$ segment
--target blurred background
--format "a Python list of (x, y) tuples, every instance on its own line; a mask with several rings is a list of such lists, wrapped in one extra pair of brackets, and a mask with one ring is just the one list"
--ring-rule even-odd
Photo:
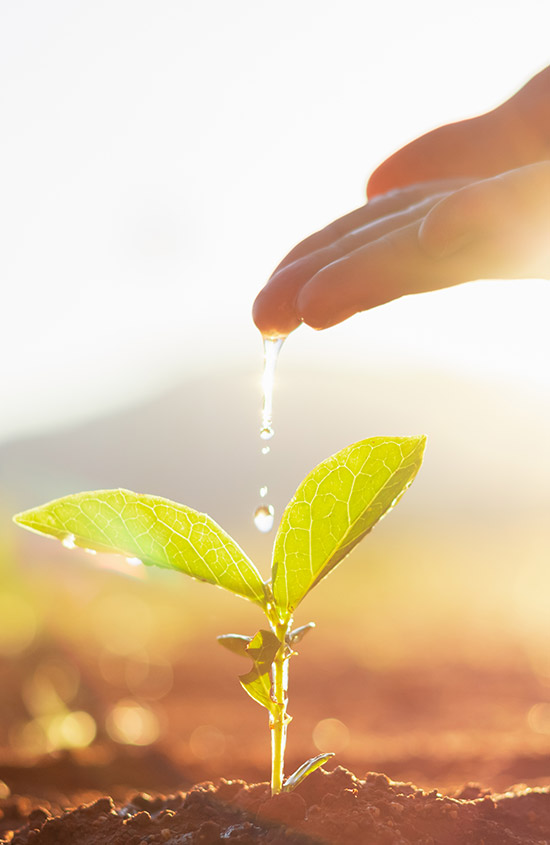
[[(252, 300), (277, 262), (297, 241), (363, 202), (366, 178), (387, 155), (430, 128), (492, 109), (549, 63), (547, 1), (438, 3), (286, 2), (200, 0), (97, 0), (94, 4), (4, 0), (0, 10), (1, 135), (0, 260), (3, 300), (0, 442), (0, 666), (3, 695), (0, 743), (11, 757), (93, 745), (101, 740), (141, 747), (164, 741), (210, 771), (223, 767), (264, 717), (237, 687), (238, 659), (217, 652), (216, 633), (253, 633), (262, 621), (254, 607), (172, 573), (145, 571), (109, 557), (92, 558), (14, 529), (11, 514), (72, 491), (123, 486), (172, 498), (207, 512), (236, 538), (267, 576), (273, 535), (259, 535), (251, 522), (263, 484), (278, 516), (306, 471), (333, 452), (368, 435), (428, 434), (425, 466), (399, 507), (305, 603), (296, 623), (318, 622), (293, 669), (306, 749), (314, 743), (352, 748), (372, 761), (383, 728), (371, 714), (383, 710), (374, 693), (386, 677), (387, 704), (411, 666), (432, 674), (434, 691), (449, 683), (450, 666), (467, 667), (470, 688), (484, 695), (464, 721), (449, 712), (443, 729), (471, 737), (483, 729), (550, 747), (549, 550), (550, 385), (548, 320), (550, 288), (544, 281), (487, 281), (397, 301), (320, 334), (302, 326), (285, 342), (277, 369), (271, 454), (259, 454), (261, 339), (250, 318)], [(419, 692), (398, 716), (412, 733), (432, 712)], [(507, 692), (488, 692), (478, 679), (503, 669), (517, 674)], [(300, 705), (316, 676), (332, 688)], [(350, 700), (371, 702), (350, 716)], [(307, 685), (298, 675), (310, 661)]]

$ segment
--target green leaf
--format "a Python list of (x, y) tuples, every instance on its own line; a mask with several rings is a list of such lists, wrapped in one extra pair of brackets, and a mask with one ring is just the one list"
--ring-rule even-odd
[(244, 635), (234, 634), (219, 635), (217, 639), (220, 644), (229, 650), (241, 656), (252, 658), (254, 662), (271, 664), (281, 644), (275, 634), (269, 630), (261, 629), (252, 637)]
[(274, 703), (271, 697), (271, 666), (281, 643), (272, 631), (262, 629), (256, 633), (247, 646), (247, 653), (253, 660), (253, 667), (248, 673), (239, 676), (239, 681), (247, 693), (255, 700), (271, 712), (274, 712)]
[(299, 644), (303, 639), (310, 631), (316, 627), (315, 623), (311, 622), (299, 627), (294, 630), (290, 633), (288, 637), (288, 641), (289, 645), (293, 646)]
[(334, 753), (328, 751), (310, 759), (297, 768), (293, 774), (286, 778), (283, 787), (283, 792), (290, 792), (300, 784), (307, 777), (314, 771), (326, 763), (330, 758), (334, 756)]
[(246, 649), (249, 656), (257, 663), (271, 665), (281, 645), (281, 643), (275, 634), (270, 630), (260, 629), (249, 642)]
[(219, 635), (216, 640), (224, 647), (230, 651), (241, 656), (248, 657), (247, 646), (251, 641), (251, 637), (243, 635), (233, 634), (228, 634), (224, 635)]
[(252, 669), (247, 673), (239, 676), (239, 680), (242, 686), (249, 696), (271, 712), (274, 710), (274, 703), (271, 698), (271, 681), (269, 668), (265, 666), (261, 667), (254, 662)]
[(197, 579), (226, 589), (263, 606), (265, 602), (265, 589), (258, 571), (238, 545), (208, 516), (176, 503), (159, 497), (137, 494), (126, 489), (86, 492), (70, 495), (17, 515), (14, 521), (26, 528), (78, 546), (104, 552), (112, 552), (141, 560), (144, 564), (174, 569)]
[(276, 603), (283, 620), (290, 620), (296, 607), (313, 587), (336, 567), (353, 548), (396, 503), (413, 480), (420, 467), (425, 443), (425, 437), (392, 438), (376, 437), (353, 444), (319, 464), (302, 482), (284, 512), (275, 541), (272, 570), (272, 587)]

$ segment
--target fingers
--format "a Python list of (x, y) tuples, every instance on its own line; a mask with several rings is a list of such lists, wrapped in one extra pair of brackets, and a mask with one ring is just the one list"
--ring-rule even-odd
[[(271, 337), (286, 336), (300, 324), (301, 319), (296, 310), (296, 299), (301, 289), (317, 273), (332, 262), (337, 261), (356, 249), (388, 233), (424, 216), (451, 183), (438, 182), (428, 186), (418, 186), (406, 192), (409, 203), (402, 209), (403, 199), (400, 195), (384, 197), (372, 205), (379, 207), (377, 212), (368, 206), (358, 209), (300, 244), (279, 266), (256, 299), (253, 308), (254, 321), (264, 336)], [(317, 249), (312, 249), (313, 244), (317, 244)], [(290, 255), (296, 258), (291, 262)]]
[(304, 322), (317, 329), (328, 328), (358, 312), (369, 309), (404, 295), (439, 289), (478, 279), (525, 278), (550, 278), (550, 162), (540, 162), (468, 186), (441, 199), (428, 213), (424, 220), (419, 219), (370, 242), (321, 269), (299, 291), (296, 302), (296, 313)]
[[(257, 297), (254, 307), (254, 320), (265, 337), (286, 336), (303, 321), (316, 328), (327, 328), (359, 311), (368, 309), (404, 295), (442, 288), (478, 278), (550, 278), (550, 162), (544, 161), (500, 174), (496, 177), (464, 185), (458, 189), (427, 196), (425, 187), (413, 196), (425, 195), (422, 200), (405, 209), (374, 218), (366, 214), (368, 206), (353, 213), (339, 226), (327, 227), (316, 241), (319, 247), (280, 267)], [(380, 198), (380, 206), (388, 210), (394, 207), (395, 196)]]
[(316, 329), (323, 329), (336, 324), (358, 312), (372, 308), (402, 296), (456, 284), (466, 280), (464, 270), (454, 258), (444, 262), (435, 262), (419, 247), (418, 240), (419, 221), (415, 221), (360, 248), (322, 269), (301, 288), (296, 301), (296, 312), (304, 322)]
[(405, 210), (414, 205), (435, 194), (458, 187), (465, 182), (461, 179), (446, 179), (420, 184), (410, 185), (400, 190), (390, 191), (382, 196), (378, 196), (366, 204), (339, 218), (327, 226), (311, 235), (294, 247), (276, 267), (272, 276), (284, 267), (305, 256), (334, 243), (349, 232), (396, 213)]
[(453, 177), (486, 178), (521, 166), (548, 158), (550, 154), (550, 67), (539, 73), (512, 97), (492, 111), (474, 118), (440, 127), (420, 137), (392, 155), (374, 171), (368, 182), (367, 193), (369, 200), (380, 194), (421, 181)]
[(367, 196), (369, 200), (382, 193), (422, 181), (458, 177), (472, 179), (493, 175), (514, 166), (516, 161), (510, 161), (502, 113), (497, 110), (479, 117), (440, 127), (422, 136), (389, 157), (372, 174), (367, 183)]

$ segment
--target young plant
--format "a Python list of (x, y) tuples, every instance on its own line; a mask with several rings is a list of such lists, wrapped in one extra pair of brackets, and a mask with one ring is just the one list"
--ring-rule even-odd
[(234, 540), (206, 515), (169, 500), (119, 489), (72, 494), (15, 516), (15, 521), (27, 529), (54, 537), (70, 547), (75, 546), (137, 558), (145, 564), (174, 569), (227, 590), (258, 605), (266, 615), (268, 627), (260, 629), (253, 637), (227, 633), (217, 639), (224, 647), (253, 661), (250, 670), (238, 678), (248, 694), (268, 711), (271, 736), (271, 794), (291, 790), (333, 755), (324, 753), (305, 762), (291, 775), (284, 779), (284, 757), (289, 716), (287, 712), (288, 665), (297, 645), (313, 626), (313, 622), (292, 630), (294, 611), (310, 591), (341, 562), (353, 548), (399, 500), (421, 467), (425, 437), (391, 438), (375, 437), (353, 444), (322, 462), (304, 479), (284, 511), (274, 544), (271, 578), (266, 581)]

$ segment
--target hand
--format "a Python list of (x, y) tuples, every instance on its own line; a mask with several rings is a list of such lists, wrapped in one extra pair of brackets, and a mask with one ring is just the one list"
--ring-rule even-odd
[[(550, 277), (550, 161), (550, 117), (550, 67), (529, 82), (515, 97), (487, 115), (435, 130), (392, 156), (370, 177), (368, 188), (369, 202), (302, 242), (281, 262), (254, 304), (254, 320), (265, 336), (285, 336), (303, 321), (316, 328), (326, 328), (356, 313), (410, 293), (432, 290), (479, 278)], [(495, 176), (495, 165), (507, 167)], [(537, 164), (525, 164), (526, 156)]]

